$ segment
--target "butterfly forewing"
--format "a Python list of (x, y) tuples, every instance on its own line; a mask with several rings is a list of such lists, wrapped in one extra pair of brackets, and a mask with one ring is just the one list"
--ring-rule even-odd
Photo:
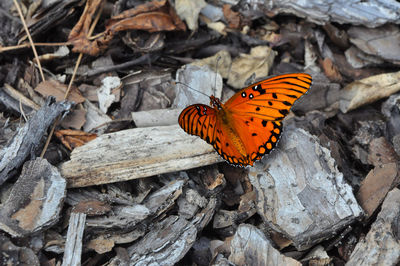
[(310, 75), (303, 73), (296, 73), (294, 74), (289, 74), (273, 77), (254, 84), (240, 91), (227, 101), (225, 105), (230, 112), (257, 117), (261, 119), (273, 121), (281, 121), (288, 113), (294, 102), (307, 92), (311, 85), (312, 80)]

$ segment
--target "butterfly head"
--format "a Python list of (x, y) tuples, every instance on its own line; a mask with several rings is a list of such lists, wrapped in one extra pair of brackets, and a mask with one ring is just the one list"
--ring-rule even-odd
[(210, 105), (213, 107), (218, 109), (218, 110), (222, 109), (222, 104), (220, 100), (218, 100), (220, 99), (212, 95), (210, 97)]

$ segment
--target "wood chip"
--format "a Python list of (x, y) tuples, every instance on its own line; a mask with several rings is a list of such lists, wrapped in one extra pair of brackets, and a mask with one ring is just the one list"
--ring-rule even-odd
[(110, 183), (151, 176), (159, 174), (183, 170), (211, 164), (222, 161), (219, 155), (214, 151), (213, 147), (197, 137), (186, 134), (177, 124), (173, 126), (142, 128), (131, 129), (103, 135), (88, 143), (75, 149), (71, 154), (71, 160), (62, 164), (60, 168), (62, 174), (67, 180), (69, 187), (78, 187)]
[(370, 230), (364, 239), (358, 242), (349, 260), (346, 265), (350, 266), (367, 265), (397, 265), (400, 261), (400, 248), (399, 237), (400, 227), (399, 223), (400, 219), (400, 190), (396, 188), (388, 193), (388, 195), (383, 203), (382, 208), (376, 220), (372, 225)]
[(376, 28), (368, 28), (360, 26), (353, 26), (348, 30), (349, 40), (365, 53), (370, 55), (374, 55), (385, 60), (396, 64), (400, 64), (400, 31), (398, 27), (394, 25), (389, 24), (382, 27)]
[(150, 263), (154, 263), (168, 265), (172, 265), (179, 261), (193, 245), (196, 239), (197, 233), (201, 230), (208, 224), (212, 217), (217, 203), (216, 199), (211, 198), (208, 203), (208, 205), (191, 220), (187, 220), (177, 216), (172, 215), (159, 222), (155, 223), (150, 232), (139, 241), (130, 247), (128, 249), (130, 256), (130, 265), (147, 265)]
[(165, 126), (174, 125), (177, 123), (180, 112), (181, 113), (182, 109), (156, 109), (158, 110), (141, 111), (137, 112), (133, 112), (131, 113), (133, 122), (134, 122), (137, 127), (144, 127)]
[(64, 254), (62, 266), (77, 266), (81, 265), (81, 258), (83, 239), (83, 234), (85, 227), (86, 214), (80, 213), (71, 213), (71, 216), (69, 222), (67, 237)]
[(366, 219), (370, 218), (383, 201), (389, 191), (399, 183), (399, 171), (398, 167), (396, 163), (389, 163), (378, 166), (371, 170), (362, 182), (356, 196), (359, 203), (366, 213)]
[[(63, 84), (56, 80), (47, 80), (49, 81), (44, 81), (38, 84), (38, 85), (35, 89), (36, 92), (40, 93), (43, 97), (53, 96), (55, 97), (57, 101), (62, 101), (66, 92), (67, 88), (67, 85)], [(74, 102), (75, 104), (84, 102), (86, 98), (84, 98), (76, 87), (72, 87), (68, 95), (68, 101)]]
[(255, 165), (249, 172), (249, 178), (257, 194), (257, 210), (265, 222), (274, 230), (279, 232), (292, 241), (298, 250), (304, 250), (320, 242), (352, 222), (363, 214), (362, 210), (357, 203), (350, 186), (345, 183), (342, 173), (338, 171), (334, 160), (327, 149), (320, 145), (318, 139), (302, 129), (297, 128), (284, 132), (277, 149), (265, 159)]
[(242, 54), (233, 60), (230, 73), (228, 79), (227, 84), (237, 89), (241, 89), (260, 79), (268, 76), (276, 54), (269, 46), (257, 46), (250, 49), (250, 54)]
[(241, 224), (238, 228), (231, 242), (231, 253), (228, 260), (237, 265), (261, 265), (272, 266), (277, 265), (300, 266), (301, 263), (289, 257), (280, 254), (280, 252), (274, 248), (269, 239), (258, 229), (255, 226), (247, 224)]
[(26, 106), (32, 109), (32, 110), (36, 110), (36, 111), (40, 109), (40, 106), (28, 98), (23, 95), (22, 93), (17, 90), (16, 90), (11, 86), (8, 84), (4, 84), (4, 91), (10, 96), (25, 106)]
[(369, 147), (368, 162), (375, 166), (378, 166), (389, 163), (394, 163), (398, 161), (399, 161), (399, 157), (396, 153), (393, 147), (384, 137), (379, 137), (381, 138), (376, 138), (372, 140), (369, 144)]
[(400, 4), (392, 1), (376, 1), (372, 0), (367, 2), (362, 2), (354, 0), (343, 2), (333, 2), (322, 4), (320, 2), (313, 0), (304, 2), (300, 2), (295, 0), (275, 0), (270, 3), (265, 3), (270, 11), (275, 13), (289, 13), (306, 18), (310, 21), (323, 25), (327, 22), (337, 22), (341, 24), (355, 24), (373, 28), (388, 23), (396, 23), (400, 18)]
[(88, 214), (86, 215), (90, 216), (103, 215), (111, 211), (111, 206), (106, 203), (105, 202), (92, 200), (93, 201), (82, 201), (80, 202), (72, 208), (72, 212), (76, 212)]
[(363, 105), (374, 102), (378, 100), (389, 96), (399, 91), (400, 91), (400, 84), (398, 81), (400, 78), (400, 72), (396, 72), (392, 73), (388, 73), (372, 76), (361, 80), (355, 81), (346, 86), (342, 91), (341, 96), (340, 104), (340, 108), (343, 113), (346, 113)]
[[(176, 86), (176, 97), (174, 101), (173, 107), (180, 108), (184, 108), (191, 104), (198, 103), (209, 104), (210, 100), (209, 96), (213, 95), (216, 97), (220, 98), (222, 94), (222, 86), (223, 88), (222, 78), (219, 74), (211, 70), (206, 66), (198, 66), (190, 64), (184, 66), (178, 70), (176, 76), (176, 80), (187, 85), (183, 85), (179, 83)], [(191, 88), (198, 90), (196, 91), (189, 89)], [(202, 92), (201, 93), (197, 92), (198, 91)]]
[(66, 193), (66, 182), (61, 176), (57, 168), (49, 164), (46, 159), (37, 158), (36, 160), (25, 162), (21, 175), (13, 187), (9, 197), (0, 210), (0, 228), (4, 231), (15, 237), (25, 236), (44, 229), (56, 223), (58, 219)]
[(58, 116), (68, 111), (71, 107), (71, 103), (67, 102), (63, 102), (55, 103), (55, 99), (53, 97), (49, 97), (44, 106), (36, 112), (28, 122), (24, 126), (19, 129), (17, 134), (7, 146), (0, 151), (0, 185), (12, 176), (11, 172), (19, 168), (35, 148), (41, 147), (41, 141), (48, 128)]
[(130, 261), (130, 265), (147, 265), (151, 263), (163, 264), (168, 265), (172, 265), (179, 261), (190, 248), (196, 240), (197, 232), (196, 227), (191, 222), (176, 216), (170, 216), (162, 221), (155, 224), (150, 232), (138, 242), (128, 249), (129, 253), (131, 257)]
[(0, 241), (1, 263), (4, 265), (40, 265), (39, 259), (33, 250), (29, 248), (16, 246), (9, 238), (4, 235), (0, 235)]
[(110, 117), (105, 114), (98, 108), (93, 104), (87, 100), (86, 100), (84, 104), (84, 108), (85, 107), (87, 111), (86, 116), (86, 121), (83, 127), (84, 131), (87, 132), (94, 132), (100, 135), (100, 134), (105, 133), (104, 132), (107, 127), (107, 123), (111, 122), (112, 120)]

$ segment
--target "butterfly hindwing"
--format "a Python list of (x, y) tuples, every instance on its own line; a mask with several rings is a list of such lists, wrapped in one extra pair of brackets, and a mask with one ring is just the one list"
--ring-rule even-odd
[(282, 131), (282, 123), (278, 121), (271, 121), (265, 120), (255, 117), (237, 115), (233, 115), (235, 131), (236, 131), (240, 139), (245, 139), (244, 144), (248, 157), (249, 165), (253, 165), (254, 162), (261, 159), (263, 155), (270, 153), (274, 149), (278, 142)]
[(226, 161), (235, 166), (243, 166), (251, 164), (249, 158), (247, 155), (246, 150), (244, 145), (241, 145), (242, 141), (238, 139), (237, 134), (224, 124), (223, 120), (221, 120), (217, 115), (215, 136), (214, 140), (212, 144), (215, 149)]

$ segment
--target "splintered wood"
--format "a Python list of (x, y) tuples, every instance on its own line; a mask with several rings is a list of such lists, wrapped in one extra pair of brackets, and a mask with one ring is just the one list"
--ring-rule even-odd
[(177, 124), (173, 126), (130, 129), (109, 134), (105, 134), (90, 142), (82, 146), (75, 149), (71, 154), (71, 160), (61, 165), (60, 169), (62, 174), (67, 180), (69, 187), (78, 187), (103, 184), (128, 180), (145, 177), (152, 176), (159, 174), (178, 171), (216, 163), (222, 161), (219, 155), (214, 151), (213, 147), (197, 137), (190, 136), (183, 131)]
[(81, 265), (81, 258), (83, 238), (83, 234), (85, 226), (86, 214), (82, 213), (72, 213), (69, 222), (66, 244), (65, 245), (65, 249), (62, 266), (75, 266)]

